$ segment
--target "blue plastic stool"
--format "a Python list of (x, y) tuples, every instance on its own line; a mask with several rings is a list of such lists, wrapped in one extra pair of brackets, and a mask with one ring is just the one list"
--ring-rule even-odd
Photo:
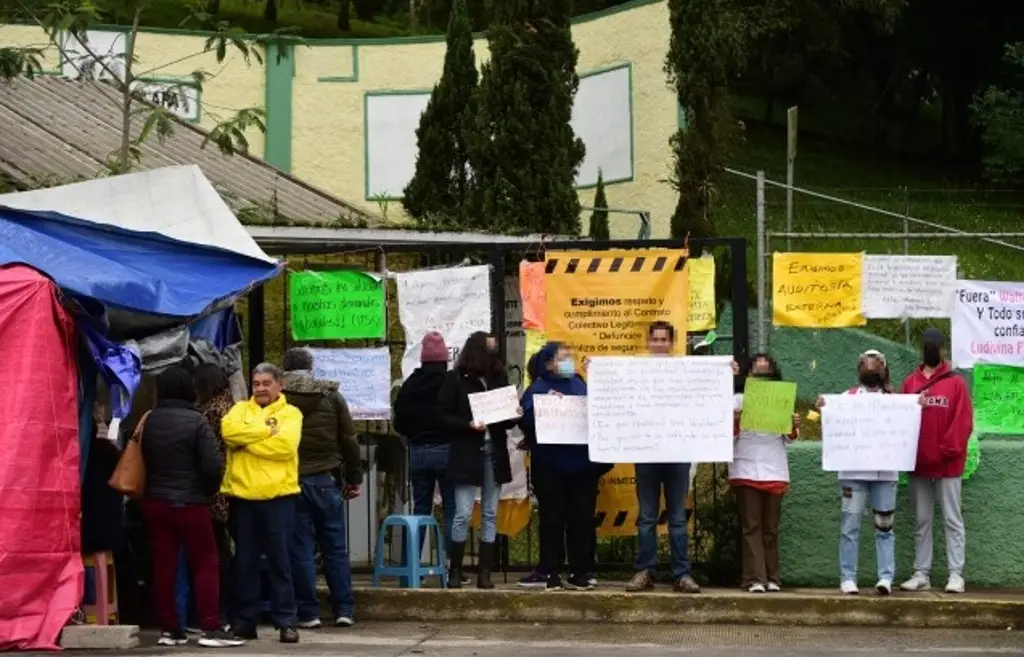
[[(442, 588), (447, 588), (448, 582), (443, 534), (440, 527), (433, 516), (400, 515), (391, 515), (384, 520), (378, 533), (375, 561), (372, 584), (375, 589), (379, 586), (381, 576), (398, 576), (400, 587), (418, 589), (421, 585), (421, 576), (439, 576)], [(406, 556), (405, 563), (395, 566), (384, 566), (384, 552), (387, 527), (403, 528), (405, 544), (403, 552)], [(419, 539), (420, 531), (433, 529), (437, 551), (437, 564), (432, 563), (425, 566), (420, 563), (421, 549)]]

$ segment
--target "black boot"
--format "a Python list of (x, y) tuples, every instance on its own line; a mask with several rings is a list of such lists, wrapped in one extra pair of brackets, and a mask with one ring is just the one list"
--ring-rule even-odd
[(466, 544), (465, 542), (456, 542), (452, 541), (450, 552), (450, 561), (448, 577), (448, 588), (453, 589), (458, 589), (462, 588), (463, 569), (463, 562)]
[(479, 545), (479, 558), (477, 588), (482, 589), (493, 589), (494, 585), (491, 580), (491, 573), (494, 561), (494, 552), (495, 544), (482, 542)]

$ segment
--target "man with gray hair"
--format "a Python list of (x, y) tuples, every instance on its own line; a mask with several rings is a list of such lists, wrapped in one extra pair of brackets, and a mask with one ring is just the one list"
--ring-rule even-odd
[(280, 368), (268, 363), (261, 363), (254, 368), (252, 379), (253, 393), (250, 399), (236, 403), (222, 420), (222, 438), (228, 449), (226, 471), (221, 491), (229, 500), (229, 526), (235, 545), (233, 565), (233, 631), (238, 637), (253, 640), (257, 638), (256, 627), (262, 613), (260, 585), (261, 555), (266, 557), (270, 588), (270, 615), (283, 643), (298, 643), (296, 604), (288, 551), (294, 530), (295, 516), (295, 498), (299, 494), (298, 453), (303, 426), (303, 414), (282, 395), (283, 377)]
[(319, 598), (316, 587), (315, 547), (318, 542), (323, 558), (324, 575), (329, 589), (334, 625), (346, 628), (354, 623), (354, 597), (352, 591), (344, 502), (359, 495), (362, 482), (361, 455), (352, 418), (347, 403), (339, 392), (338, 382), (315, 378), (312, 352), (303, 348), (291, 348), (283, 356), (284, 390), (292, 404), (299, 408), (304, 418), (302, 436), (299, 449), (299, 475), (300, 495), (295, 499), (296, 524), (290, 547), (290, 557), (300, 628), (321, 627)]

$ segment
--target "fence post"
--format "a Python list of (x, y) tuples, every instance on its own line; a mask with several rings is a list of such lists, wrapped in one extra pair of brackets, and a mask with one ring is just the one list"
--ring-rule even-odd
[(758, 171), (756, 181), (756, 219), (757, 241), (757, 271), (758, 309), (757, 313), (758, 319), (758, 351), (762, 353), (767, 352), (767, 317), (766, 313), (767, 305), (766, 252), (765, 181), (765, 171)]
[[(903, 186), (904, 206), (904, 212), (903, 225), (905, 237), (903, 241), (904, 255), (910, 255), (910, 229), (909, 212), (910, 208), (909, 201), (909, 187)], [(905, 345), (910, 346), (911, 342), (911, 336), (912, 320), (908, 317), (904, 319), (904, 333)]]

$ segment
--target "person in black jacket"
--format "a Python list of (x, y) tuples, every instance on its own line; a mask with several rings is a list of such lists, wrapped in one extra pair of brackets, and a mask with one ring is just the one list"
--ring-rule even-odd
[(158, 644), (170, 646), (182, 645), (188, 641), (182, 630), (175, 595), (176, 574), (180, 549), (184, 546), (194, 583), (195, 596), (202, 633), (199, 644), (208, 647), (236, 646), (245, 643), (220, 628), (220, 583), (218, 555), (209, 508), (209, 499), (219, 489), (224, 473), (224, 459), (213, 431), (195, 405), (197, 394), (191, 375), (183, 367), (174, 366), (159, 374), (156, 379), (157, 407), (145, 418), (141, 438), (141, 447), (146, 470), (146, 487), (142, 508), (150, 535), (153, 563), (154, 605), (162, 633)]
[(507, 431), (517, 426), (519, 420), (515, 419), (488, 425), (473, 419), (468, 395), (509, 386), (505, 368), (499, 357), (496, 337), (478, 331), (469, 337), (459, 356), (455, 369), (447, 374), (439, 396), (440, 417), (441, 425), (451, 438), (447, 474), (454, 487), (455, 513), (452, 527), (450, 588), (462, 588), (462, 564), (477, 491), (481, 494), (481, 539), (479, 550), (478, 588), (489, 589), (494, 587), (491, 581), (496, 535), (496, 518), (501, 486), (512, 480), (510, 461), (507, 446)]

